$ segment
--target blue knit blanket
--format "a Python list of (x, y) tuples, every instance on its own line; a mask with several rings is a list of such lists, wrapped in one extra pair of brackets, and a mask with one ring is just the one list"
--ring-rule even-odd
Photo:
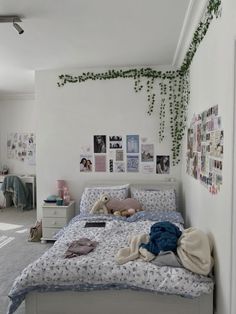
[(164, 222), (159, 222), (152, 225), (150, 231), (150, 238), (148, 243), (146, 244), (141, 244), (141, 247), (146, 248), (147, 250), (155, 255), (157, 255), (162, 251), (171, 251), (176, 252), (178, 238), (180, 237), (182, 233), (177, 226), (167, 221), (162, 221)]

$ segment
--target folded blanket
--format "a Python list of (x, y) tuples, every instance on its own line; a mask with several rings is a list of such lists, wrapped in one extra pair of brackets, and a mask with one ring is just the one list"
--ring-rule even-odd
[(177, 253), (184, 267), (188, 269), (193, 272), (204, 275), (208, 275), (213, 267), (213, 259), (211, 255), (211, 247), (209, 239), (207, 235), (200, 230), (192, 227), (188, 229), (184, 230), (181, 237), (180, 237), (178, 242)]
[(163, 221), (165, 222), (159, 222), (152, 225), (150, 232), (150, 238), (148, 243), (146, 244), (142, 244), (141, 247), (146, 249), (150, 252), (155, 255), (157, 255), (162, 251), (172, 251), (176, 252), (178, 238), (181, 236), (182, 232), (173, 224), (167, 221)]
[(142, 251), (141, 255), (139, 251), (140, 244), (149, 242), (149, 238), (148, 234), (139, 234), (134, 236), (129, 237), (129, 247), (120, 249), (117, 254), (115, 258), (117, 263), (120, 265), (136, 259), (140, 257), (142, 257), (145, 261), (149, 261), (155, 257), (155, 256), (145, 250)]
[(96, 248), (98, 242), (94, 241), (92, 241), (89, 239), (85, 238), (81, 238), (81, 239), (71, 242), (66, 252), (65, 253), (65, 258), (71, 258), (82, 255), (86, 255), (87, 254)]

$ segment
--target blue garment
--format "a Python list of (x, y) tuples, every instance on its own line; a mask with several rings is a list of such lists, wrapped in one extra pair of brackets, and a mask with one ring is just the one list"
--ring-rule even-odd
[(8, 193), (12, 194), (12, 199), (15, 206), (24, 209), (28, 209), (32, 208), (31, 202), (30, 201), (31, 197), (30, 192), (26, 186), (18, 176), (13, 175), (9, 175), (5, 177), (1, 187), (2, 192), (3, 192), (5, 196), (7, 192)]
[(141, 248), (142, 247), (146, 249), (150, 252), (155, 255), (157, 255), (162, 251), (171, 251), (176, 252), (178, 238), (180, 237), (182, 233), (177, 226), (167, 221), (163, 221), (165, 222), (160, 222), (156, 223), (151, 226), (149, 243), (145, 244), (141, 244)]

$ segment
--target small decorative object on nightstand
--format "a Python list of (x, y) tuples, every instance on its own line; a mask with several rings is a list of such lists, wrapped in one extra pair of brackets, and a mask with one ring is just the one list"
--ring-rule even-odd
[(44, 203), (42, 206), (42, 234), (41, 243), (46, 243), (46, 241), (50, 240), (54, 240), (55, 242), (54, 236), (57, 232), (67, 224), (73, 217), (75, 213), (75, 203), (74, 201), (70, 201), (70, 203), (66, 206), (55, 205), (57, 204), (55, 203)]

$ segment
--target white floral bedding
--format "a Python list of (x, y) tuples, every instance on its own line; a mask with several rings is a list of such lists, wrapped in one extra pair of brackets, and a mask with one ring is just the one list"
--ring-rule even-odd
[[(8, 313), (12, 314), (24, 299), (26, 294), (31, 291), (49, 291), (72, 290), (83, 291), (101, 289), (142, 289), (169, 294), (175, 294), (187, 297), (196, 297), (206, 293), (210, 293), (213, 289), (213, 282), (211, 278), (193, 273), (183, 268), (175, 268), (166, 266), (159, 267), (151, 263), (145, 262), (140, 259), (121, 265), (117, 265), (115, 261), (115, 256), (120, 248), (128, 246), (128, 236), (145, 232), (149, 233), (151, 225), (158, 221), (169, 221), (177, 225), (181, 230), (183, 221), (180, 214), (172, 211), (168, 212), (141, 212), (126, 220), (114, 217), (110, 215), (104, 216), (98, 216), (81, 215), (74, 218), (70, 224), (59, 235), (58, 239), (53, 246), (38, 259), (24, 269), (19, 277), (17, 277), (9, 294), (11, 301)], [(65, 259), (64, 256), (68, 246), (72, 241), (77, 240), (82, 237), (84, 237), (100, 242), (95, 250), (84, 256), (80, 256), (70, 259)], [(85, 222), (88, 221), (106, 221), (106, 228), (84, 228)]]

